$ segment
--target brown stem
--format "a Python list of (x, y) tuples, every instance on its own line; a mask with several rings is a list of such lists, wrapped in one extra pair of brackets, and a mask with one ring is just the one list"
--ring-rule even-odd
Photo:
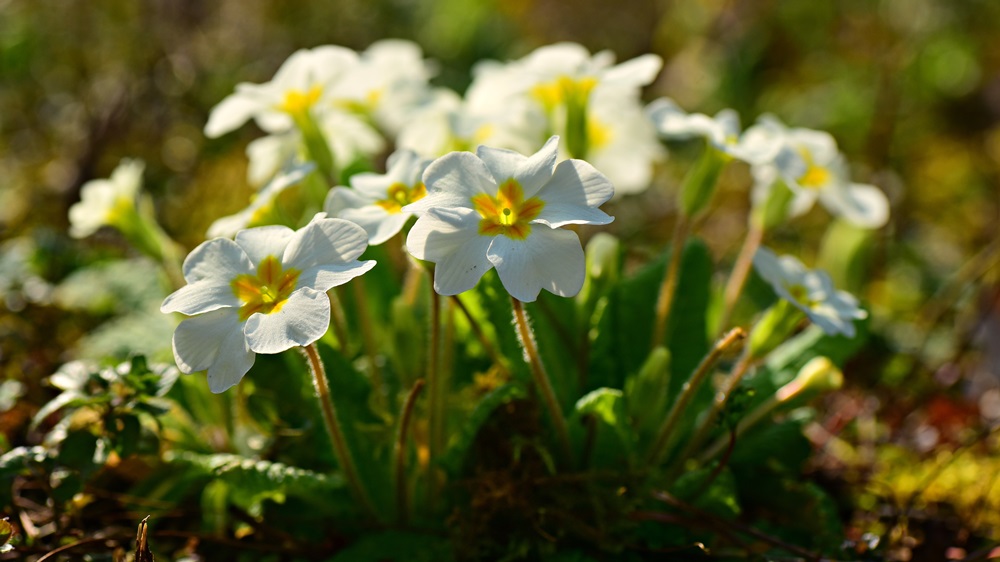
[(532, 372), (533, 378), (554, 426), (566, 461), (571, 467), (574, 463), (568, 427), (561, 408), (556, 397), (549, 377), (541, 360), (534, 337), (521, 301), (511, 296), (516, 327), (518, 331), (519, 339), (523, 347)]
[(651, 342), (651, 349), (664, 344), (668, 319), (671, 311), (679, 275), (680, 262), (684, 246), (687, 239), (690, 225), (688, 218), (682, 214), (677, 219), (671, 246), (671, 254), (659, 292), (656, 309), (656, 317), (653, 335)]
[(753, 257), (762, 242), (765, 228), (756, 221), (750, 221), (750, 227), (725, 288), (724, 295), (724, 307), (718, 323), (718, 329), (723, 330), (727, 328), (736, 304), (745, 285), (752, 263)]
[(368, 494), (358, 474), (354, 460), (337, 417), (335, 404), (331, 398), (324, 367), (314, 343), (302, 348), (307, 358), (314, 381), (325, 424), (331, 439), (335, 456), (356, 499), (370, 516), (377, 519), (377, 511)]
[(734, 328), (716, 343), (706, 356), (702, 360), (693, 374), (684, 384), (670, 411), (658, 430), (656, 439), (647, 456), (648, 462), (654, 466), (660, 462), (662, 455), (666, 452), (669, 441), (687, 406), (693, 398), (697, 390), (723, 354), (732, 347), (746, 338), (746, 332), (740, 328)]
[(691, 438), (677, 459), (668, 475), (668, 479), (672, 480), (678, 476), (678, 472), (683, 468), (683, 462), (692, 456), (710, 434), (716, 420), (724, 408), (729, 398), (747, 373), (755, 357), (746, 346), (740, 360), (732, 371), (726, 382), (724, 387), (717, 395), (712, 407), (700, 422)]
[(400, 525), (405, 525), (408, 517), (408, 497), (406, 483), (405, 461), (406, 457), (406, 439), (415, 403), (418, 396), (425, 384), (423, 379), (418, 379), (414, 384), (404, 404), (400, 419), (397, 435), (394, 447), (394, 479), (396, 486), (397, 514), (397, 520)]

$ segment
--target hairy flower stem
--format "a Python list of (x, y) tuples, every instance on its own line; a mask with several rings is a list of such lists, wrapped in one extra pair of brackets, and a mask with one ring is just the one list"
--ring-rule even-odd
[(749, 230), (726, 285), (724, 293), (724, 307), (717, 326), (719, 330), (725, 330), (730, 322), (733, 311), (745, 285), (752, 263), (753, 257), (762, 242), (764, 234), (764, 227), (756, 221), (751, 221)]
[(653, 466), (658, 465), (666, 451), (677, 425), (690, 402), (693, 398), (704, 379), (708, 376), (721, 356), (732, 347), (746, 338), (746, 332), (740, 328), (735, 328), (720, 339), (702, 360), (693, 374), (684, 384), (670, 411), (658, 430), (656, 439), (647, 456), (647, 463)]
[(378, 519), (378, 513), (369, 495), (360, 478), (352, 455), (337, 417), (335, 405), (331, 397), (324, 367), (314, 343), (302, 348), (307, 358), (326, 426), (333, 446), (333, 451), (355, 498), (372, 519)]
[(543, 399), (544, 404), (555, 428), (566, 462), (572, 467), (574, 462), (568, 427), (561, 408), (556, 397), (549, 377), (541, 360), (533, 333), (529, 323), (521, 301), (512, 296), (512, 302), (515, 324), (518, 331), (519, 338), (530, 366), (535, 384)]
[(668, 480), (675, 480), (684, 467), (684, 461), (693, 457), (711, 433), (717, 419), (731, 396), (749, 370), (756, 358), (748, 346), (745, 347), (740, 359), (731, 372), (725, 383), (724, 388), (718, 392), (711, 408), (699, 422), (692, 436), (671, 468), (667, 475)]
[(354, 293), (358, 314), (358, 319), (362, 334), (362, 343), (369, 360), (371, 381), (377, 406), (383, 407), (385, 402), (384, 387), (377, 359), (377, 345), (363, 278), (358, 277), (351, 283)]
[(393, 465), (397, 511), (397, 521), (399, 525), (404, 526), (408, 518), (408, 498), (405, 467), (406, 455), (406, 440), (413, 411), (416, 400), (425, 384), (423, 379), (417, 379), (414, 384), (404, 404), (401, 414), (393, 453), (394, 461)]
[(656, 309), (656, 320), (651, 345), (651, 349), (664, 344), (667, 323), (672, 306), (679, 275), (680, 263), (685, 243), (688, 237), (690, 225), (689, 219), (681, 213), (677, 220), (671, 246), (671, 254), (659, 293)]
[(463, 314), (477, 338), (497, 368), (505, 375), (509, 375), (509, 370), (504, 359), (486, 335), (477, 319), (473, 316), (471, 312), (462, 301), (458, 295), (450, 296), (451, 300)]

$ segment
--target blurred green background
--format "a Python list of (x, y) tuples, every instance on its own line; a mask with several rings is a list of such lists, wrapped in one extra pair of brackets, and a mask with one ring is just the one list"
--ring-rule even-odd
[[(851, 162), (854, 181), (877, 184), (892, 200), (891, 223), (870, 240), (863, 269), (873, 282), (860, 297), (872, 305), (875, 335), (862, 358), (847, 371), (849, 390), (829, 403), (834, 418), (838, 409), (884, 418), (892, 438), (922, 452), (962, 440), (962, 430), (1000, 422), (1000, 285), (996, 268), (1000, 214), (1000, 4), (994, 0), (696, 1), (654, 1), (460, 0), (341, 0), (325, 2), (154, 0), (0, 0), (0, 297), (0, 377), (24, 381), (36, 405), (50, 394), (39, 381), (74, 354), (74, 343), (104, 318), (51, 306), (51, 288), (83, 264), (123, 253), (125, 244), (112, 231), (78, 242), (67, 237), (67, 214), (85, 180), (107, 176), (122, 157), (139, 157), (147, 163), (145, 186), (154, 196), (164, 228), (189, 249), (201, 241), (211, 220), (244, 207), (251, 190), (245, 180), (245, 144), (261, 134), (251, 126), (212, 141), (200, 133), (210, 110), (240, 82), (265, 82), (293, 50), (331, 43), (361, 50), (382, 37), (414, 39), (440, 67), (435, 84), (464, 90), (473, 64), (483, 58), (513, 59), (554, 41), (576, 41), (592, 50), (611, 49), (622, 61), (650, 51), (664, 57), (664, 69), (645, 97), (670, 96), (687, 110), (711, 113), (728, 106), (737, 109), (747, 125), (762, 113), (774, 113), (789, 125), (828, 130)], [(670, 160), (649, 192), (617, 203), (611, 231), (624, 238), (636, 263), (663, 249), (672, 231), (674, 187), (691, 160), (683, 152)], [(700, 228), (723, 272), (727, 271), (745, 232), (749, 179), (745, 166), (727, 171), (714, 212)], [(813, 262), (829, 218), (819, 208), (774, 233), (774, 241)], [(929, 448), (920, 444), (926, 428), (937, 431)]]

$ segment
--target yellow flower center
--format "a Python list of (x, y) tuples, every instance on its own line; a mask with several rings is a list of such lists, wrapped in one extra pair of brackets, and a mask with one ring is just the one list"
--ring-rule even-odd
[(591, 91), (598, 82), (594, 77), (586, 77), (577, 79), (564, 75), (552, 81), (536, 85), (531, 90), (531, 94), (549, 111), (561, 104), (585, 104)]
[(241, 321), (245, 321), (252, 315), (256, 313), (268, 314), (279, 311), (296, 287), (297, 279), (301, 272), (293, 268), (283, 270), (280, 260), (273, 256), (268, 256), (259, 265), (256, 274), (242, 274), (238, 276), (231, 282), (231, 286), (236, 296), (244, 303), (239, 310), (239, 317)]
[(801, 149), (800, 154), (805, 162), (807, 167), (805, 173), (796, 180), (801, 186), (814, 189), (819, 189), (828, 183), (831, 174), (829, 169), (816, 164), (810, 152), (805, 149)]
[(799, 284), (785, 284), (785, 287), (796, 302), (797, 303), (811, 309), (818, 303), (809, 297), (808, 289), (804, 286)]
[(278, 105), (277, 109), (294, 116), (303, 115), (318, 101), (322, 93), (322, 86), (316, 85), (304, 92), (300, 90), (290, 90), (286, 92), (283, 102)]
[(482, 217), (478, 230), (480, 235), (491, 236), (502, 234), (512, 239), (523, 240), (527, 238), (531, 231), (530, 221), (538, 217), (545, 205), (544, 201), (534, 197), (525, 200), (523, 189), (515, 179), (511, 178), (500, 184), (496, 198), (484, 193), (472, 198), (472, 203), (475, 209)]
[(605, 146), (610, 143), (613, 137), (612, 132), (610, 127), (602, 123), (590, 116), (587, 120), (587, 138), (589, 150), (598, 149)]
[(105, 218), (105, 224), (118, 226), (127, 224), (129, 217), (136, 214), (135, 205), (135, 201), (132, 197), (124, 196), (118, 196), (115, 200), (112, 206), (107, 210)]
[(423, 182), (418, 182), (411, 187), (398, 182), (391, 185), (387, 192), (387, 198), (376, 202), (376, 205), (384, 209), (391, 214), (395, 214), (401, 212), (401, 207), (422, 199), (426, 194), (426, 190)]

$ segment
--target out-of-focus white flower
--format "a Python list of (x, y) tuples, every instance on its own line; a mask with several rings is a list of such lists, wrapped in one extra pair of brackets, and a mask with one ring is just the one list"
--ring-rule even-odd
[(329, 193), (323, 210), (330, 216), (349, 220), (360, 225), (368, 233), (370, 245), (381, 244), (399, 232), (413, 214), (402, 211), (403, 207), (419, 200), (427, 194), (422, 178), (424, 171), (430, 163), (430, 159), (423, 159), (412, 151), (404, 150), (395, 152), (388, 158), (386, 174), (362, 173), (353, 175), (350, 180), (351, 187), (336, 186)]
[(327, 107), (331, 105), (331, 94), (336, 81), (358, 64), (358, 55), (352, 50), (336, 46), (323, 46), (308, 50), (300, 50), (292, 54), (279, 69), (271, 81), (263, 84), (242, 83), (237, 85), (235, 92), (225, 98), (212, 110), (204, 132), (210, 138), (218, 137), (239, 127), (251, 118), (255, 120), (260, 128), (269, 133), (281, 133), (287, 131), (315, 107)]
[(723, 109), (713, 117), (699, 113), (687, 113), (672, 100), (665, 98), (659, 98), (648, 105), (646, 112), (655, 125), (657, 130), (663, 138), (681, 140), (697, 137), (705, 138), (713, 148), (736, 159), (752, 164), (763, 164), (773, 160), (781, 148), (781, 143), (777, 135), (773, 135), (758, 127), (753, 127), (741, 135), (740, 120), (738, 113), (731, 109)]
[[(654, 163), (663, 160), (666, 154), (664, 148), (658, 140), (655, 128), (643, 111), (641, 106), (634, 98), (624, 95), (619, 91), (609, 89), (595, 92), (588, 105), (586, 123), (587, 153), (586, 160), (608, 178), (615, 187), (615, 195), (622, 195), (641, 192), (651, 184)], [(572, 156), (561, 146), (560, 160)]]
[(362, 53), (338, 46), (323, 46), (293, 53), (279, 69), (271, 81), (263, 84), (240, 83), (234, 92), (214, 108), (205, 129), (206, 136), (216, 137), (233, 130), (252, 118), (267, 133), (281, 133), (289, 130), (309, 112), (314, 117), (330, 112), (347, 112), (373, 121), (390, 134), (394, 134), (420, 104), (426, 101), (429, 90), (428, 81), (433, 73), (431, 65), (423, 59), (420, 48), (412, 42), (400, 40), (385, 40), (374, 43)]
[(183, 273), (188, 284), (166, 298), (161, 307), (163, 313), (178, 312), (190, 316), (179, 324), (173, 336), (173, 351), (178, 368), (187, 373), (207, 370), (209, 386), (212, 392), (219, 393), (237, 384), (253, 365), (256, 353), (272, 354), (313, 343), (328, 330), (330, 318), (330, 306), (326, 291), (365, 273), (375, 265), (374, 261), (361, 262), (357, 260), (367, 247), (367, 235), (358, 225), (339, 219), (317, 218), (297, 232), (282, 226), (269, 226), (240, 231), (233, 240), (220, 238), (207, 241), (194, 249), (184, 262)]
[(315, 169), (315, 163), (307, 162), (287, 169), (279, 173), (253, 197), (250, 205), (235, 214), (219, 218), (211, 224), (206, 234), (209, 238), (224, 237), (231, 237), (241, 230), (253, 226), (259, 226), (272, 215), (277, 197), (286, 190), (298, 184)]
[(553, 134), (562, 136), (561, 149), (563, 157), (584, 158), (614, 182), (618, 194), (639, 191), (647, 187), (654, 163), (664, 155), (653, 128), (642, 113), (639, 97), (641, 87), (652, 82), (662, 65), (662, 60), (654, 55), (645, 55), (614, 66), (614, 55), (605, 50), (592, 56), (583, 46), (570, 43), (560, 43), (538, 49), (522, 59), (504, 64), (493, 61), (482, 62), (474, 68), (475, 78), (466, 95), (466, 108), (471, 115), (486, 115), (502, 107), (509, 122), (530, 124), (517, 132), (537, 145)]
[(108, 179), (97, 179), (86, 182), (81, 189), (81, 200), (69, 209), (70, 235), (76, 238), (83, 238), (91, 235), (101, 227), (108, 225), (127, 231), (129, 223), (138, 221), (137, 203), (145, 164), (139, 160), (123, 159)]
[(584, 279), (584, 254), (577, 234), (559, 227), (571, 224), (608, 224), (614, 219), (597, 208), (613, 195), (614, 189), (608, 179), (590, 165), (580, 160), (567, 160), (556, 165), (559, 138), (553, 136), (540, 151), (529, 157), (507, 150), (480, 146), (476, 153), (453, 152), (433, 162), (423, 174), (428, 193), (422, 200), (402, 208), (404, 212), (415, 212), (420, 216), (407, 237), (407, 250), (417, 258), (435, 263), (434, 288), (441, 295), (454, 295), (472, 288), (488, 270), (495, 267), (503, 285), (513, 297), (526, 302), (534, 301), (542, 288), (561, 296), (572, 296), (580, 292)]
[(798, 259), (787, 255), (779, 257), (766, 248), (759, 248), (753, 258), (754, 266), (760, 276), (769, 283), (778, 295), (805, 313), (811, 321), (830, 335), (842, 334), (853, 338), (856, 332), (853, 321), (867, 317), (867, 312), (859, 308), (857, 299), (848, 293), (835, 289), (828, 274), (820, 270), (808, 270)]
[(763, 116), (758, 124), (746, 132), (779, 139), (781, 147), (771, 163), (764, 164), (762, 169), (754, 171), (757, 194), (754, 201), (763, 201), (774, 180), (780, 178), (793, 191), (794, 196), (789, 206), (789, 215), (795, 216), (805, 213), (813, 206), (817, 199), (829, 212), (863, 228), (879, 228), (887, 222), (889, 215), (889, 203), (884, 193), (875, 186), (850, 182), (847, 162), (839, 152), (835, 140), (826, 132), (800, 128), (788, 128), (772, 116)]
[(376, 41), (362, 52), (358, 61), (334, 86), (330, 96), (336, 105), (373, 119), (383, 131), (394, 136), (420, 106), (427, 101), (430, 95), (429, 80), (434, 73), (431, 65), (423, 59), (422, 51), (418, 45), (410, 41), (394, 39)]

